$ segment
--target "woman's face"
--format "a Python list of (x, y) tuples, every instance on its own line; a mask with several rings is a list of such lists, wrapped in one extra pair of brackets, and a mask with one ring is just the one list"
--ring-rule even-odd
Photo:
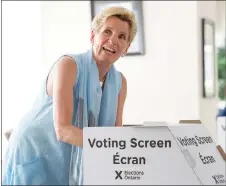
[(94, 56), (95, 60), (99, 62), (102, 62), (110, 64), (114, 63), (119, 57), (126, 53), (129, 47), (129, 41), (128, 43), (129, 33), (129, 25), (128, 23), (117, 18), (112, 16), (107, 19), (104, 24), (97, 33), (92, 32), (91, 37), (91, 42), (93, 46)]

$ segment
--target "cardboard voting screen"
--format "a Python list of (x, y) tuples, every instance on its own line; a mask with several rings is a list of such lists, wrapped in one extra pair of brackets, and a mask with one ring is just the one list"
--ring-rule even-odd
[(226, 117), (218, 117), (217, 120), (217, 145), (220, 145), (222, 148), (225, 154), (226, 152)]
[[(217, 148), (219, 152), (225, 161), (226, 161), (226, 153), (225, 149), (226, 149), (225, 143), (226, 139), (226, 129), (225, 131), (226, 127), (225, 128), (226, 124), (226, 117), (218, 117), (217, 120)], [(201, 121), (199, 120), (180, 120), (179, 123), (184, 124), (201, 124)]]
[(84, 128), (83, 158), (84, 178), (83, 176), (84, 185), (143, 185), (151, 185), (158, 184), (165, 185), (169, 184), (196, 185), (200, 185), (201, 183), (199, 179), (195, 174), (189, 163), (185, 158), (181, 150), (174, 137), (167, 126), (146, 127), (106, 127)]
[(224, 160), (216, 147), (216, 145), (206, 128), (202, 125), (198, 124), (197, 125), (172, 125), (168, 126), (180, 147), (182, 152), (197, 176), (204, 185), (209, 185), (220, 184), (225, 185), (225, 178), (226, 164)]

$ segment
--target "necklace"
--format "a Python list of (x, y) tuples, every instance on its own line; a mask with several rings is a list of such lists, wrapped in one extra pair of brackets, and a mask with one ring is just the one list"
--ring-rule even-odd
[(100, 81), (100, 84), (103, 89), (103, 85), (106, 79), (107, 75), (107, 72), (103, 78), (103, 81)]

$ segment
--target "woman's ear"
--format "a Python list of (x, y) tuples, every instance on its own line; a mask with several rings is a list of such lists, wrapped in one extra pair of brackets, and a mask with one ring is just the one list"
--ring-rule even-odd
[(124, 57), (127, 53), (130, 46), (130, 45), (129, 43), (125, 51), (123, 52), (122, 57)]
[(95, 34), (93, 30), (91, 31), (90, 40), (91, 44), (95, 43), (94, 42), (94, 40)]

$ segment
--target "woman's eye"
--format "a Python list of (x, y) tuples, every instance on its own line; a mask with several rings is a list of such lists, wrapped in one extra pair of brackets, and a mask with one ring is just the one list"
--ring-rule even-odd
[(104, 32), (104, 33), (109, 34), (112, 32), (108, 29), (107, 28)]
[(126, 39), (125, 35), (121, 34), (119, 37), (120, 39), (124, 39), (125, 40)]

